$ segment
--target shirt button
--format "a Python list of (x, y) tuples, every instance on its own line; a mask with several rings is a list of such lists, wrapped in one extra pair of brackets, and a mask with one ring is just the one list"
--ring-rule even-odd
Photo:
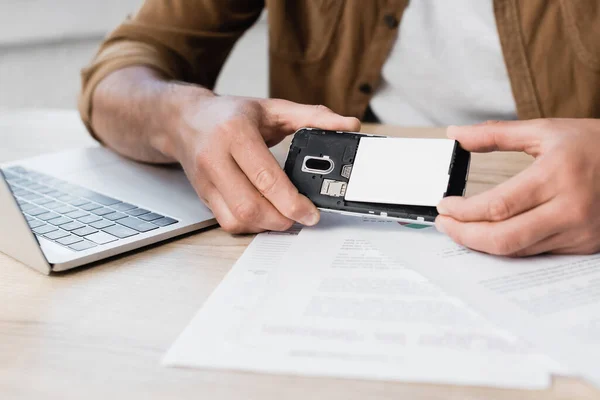
[(391, 29), (395, 29), (398, 26), (399, 22), (395, 16), (391, 14), (388, 14), (384, 16), (384, 21), (387, 26)]
[(371, 85), (367, 83), (364, 83), (359, 86), (360, 93), (361, 92), (365, 94), (371, 94), (373, 90), (372, 86)]

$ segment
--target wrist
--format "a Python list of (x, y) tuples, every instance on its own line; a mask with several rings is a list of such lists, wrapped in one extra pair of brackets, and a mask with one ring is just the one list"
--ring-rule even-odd
[(164, 154), (180, 162), (184, 151), (188, 148), (190, 127), (189, 116), (194, 110), (189, 108), (199, 109), (197, 107), (202, 107), (202, 103), (209, 101), (216, 96), (212, 91), (197, 85), (177, 81), (165, 82), (165, 86), (161, 88), (160, 103), (160, 114), (158, 123), (163, 127), (158, 132), (153, 141), (153, 146)]

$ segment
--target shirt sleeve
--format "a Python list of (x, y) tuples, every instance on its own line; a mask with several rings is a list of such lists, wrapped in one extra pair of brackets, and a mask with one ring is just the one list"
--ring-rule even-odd
[(116, 70), (131, 66), (141, 65), (153, 68), (169, 79), (180, 80), (201, 85), (212, 90), (219, 73), (234, 44), (245, 31), (255, 23), (264, 8), (264, 0), (146, 0), (138, 12), (124, 22), (105, 39), (96, 55), (89, 65), (82, 70), (82, 83), (78, 106), (81, 117), (89, 132), (95, 137), (91, 124), (93, 108), (92, 99), (95, 88), (102, 79)]

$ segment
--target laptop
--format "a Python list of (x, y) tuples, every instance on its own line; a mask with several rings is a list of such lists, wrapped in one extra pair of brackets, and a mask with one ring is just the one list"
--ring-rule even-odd
[(68, 270), (216, 224), (210, 211), (200, 200), (180, 167), (162, 167), (132, 162), (102, 147), (93, 147), (46, 155), (0, 166), (0, 251), (44, 274)]

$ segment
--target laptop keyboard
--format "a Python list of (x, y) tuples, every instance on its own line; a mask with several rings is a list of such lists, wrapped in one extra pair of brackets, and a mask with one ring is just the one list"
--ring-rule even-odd
[(47, 175), (18, 166), (1, 170), (14, 195), (21, 210), (34, 234), (75, 251), (82, 251), (148, 232), (178, 223), (177, 220), (87, 189)]

